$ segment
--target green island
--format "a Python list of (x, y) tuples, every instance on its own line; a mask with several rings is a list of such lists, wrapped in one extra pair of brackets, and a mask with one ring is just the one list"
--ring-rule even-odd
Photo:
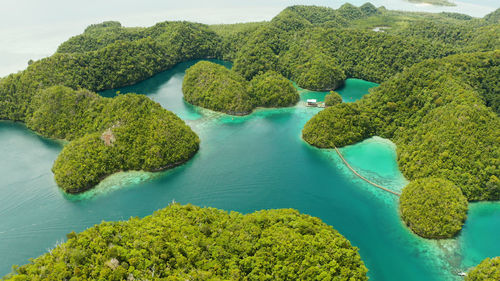
[(487, 258), (478, 265), (469, 271), (465, 279), (467, 281), (495, 281), (500, 279), (500, 257), (496, 257), (494, 258)]
[(456, 6), (456, 4), (447, 0), (408, 0), (409, 2), (414, 3), (421, 3), (434, 5), (441, 6)]
[(342, 97), (338, 93), (334, 91), (330, 91), (330, 93), (325, 96), (325, 106), (327, 107), (342, 103)]
[(187, 70), (183, 83), (183, 91), (184, 99), (191, 104), (233, 115), (245, 115), (251, 113), (254, 108), (259, 107), (284, 107), (291, 106), (298, 102), (300, 96), (292, 83), (280, 74), (274, 71), (270, 71), (257, 75), (249, 83), (238, 73), (230, 70), (220, 65), (211, 62), (203, 61), (196, 64)]
[(404, 189), (400, 199), (400, 207), (402, 219), (416, 233), (423, 237), (432, 238), (437, 238), (454, 236), (461, 228), (466, 218), (467, 208), (467, 200), (459, 188), (449, 181), (441, 178), (421, 178), (409, 183)]
[(183, 94), (186, 101), (192, 104), (210, 109), (215, 111), (219, 111), (234, 115), (245, 115), (250, 113), (254, 107), (255, 101), (254, 96), (249, 93), (247, 83), (241, 76), (234, 72), (225, 68), (224, 66), (209, 62), (200, 62), (195, 65), (186, 71), (185, 77), (183, 81)]
[(15, 272), (7, 276), (3, 280), (201, 280), (367, 280), (367, 270), (360, 258), (357, 248), (335, 230), (318, 219), (290, 209), (266, 210), (244, 215), (236, 212), (229, 213), (212, 208), (202, 208), (189, 205), (184, 206), (173, 204), (143, 219), (135, 218), (122, 222), (104, 222), (77, 234), (73, 232), (68, 234), (68, 241), (23, 266), (15, 268)]
[(86, 190), (98, 183), (102, 178), (118, 171), (135, 170), (158, 171), (184, 163), (198, 150), (199, 140), (196, 134), (178, 117), (143, 95), (127, 94), (112, 98), (105, 98), (86, 90), (75, 90), (62, 86), (53, 86), (42, 91), (33, 98), (29, 115), (26, 120), (27, 127), (46, 136), (72, 141), (64, 147), (54, 164), (53, 170), (57, 184), (67, 192), (76, 193)]

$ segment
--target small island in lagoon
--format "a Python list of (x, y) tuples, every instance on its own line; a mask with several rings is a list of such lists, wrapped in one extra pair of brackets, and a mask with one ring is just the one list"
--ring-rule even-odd
[[(183, 85), (184, 99), (191, 104), (232, 115), (248, 115), (258, 107), (291, 107), (298, 102), (299, 96), (291, 81), (303, 88), (322, 91), (336, 90), (349, 76), (382, 84), (356, 103), (341, 103), (335, 93), (327, 96), (328, 107), (310, 120), (303, 129), (302, 136), (307, 143), (320, 148), (343, 147), (376, 135), (391, 139), (398, 147), (398, 163), (403, 173), (411, 182), (403, 191), (400, 204), (402, 220), (417, 234), (430, 239), (450, 238), (459, 233), (466, 218), (467, 201), (500, 199), (498, 138), (500, 125), (498, 114), (500, 103), (498, 99), (499, 47), (498, 10), (481, 19), (447, 13), (426, 15), (392, 11), (366, 4), (358, 7), (346, 3), (337, 10), (312, 6), (295, 6), (287, 8), (269, 22), (247, 24), (210, 26), (186, 22), (164, 22), (148, 28), (124, 28), (117, 22), (106, 22), (88, 27), (83, 34), (74, 37), (62, 44), (54, 56), (33, 62), (25, 71), (0, 79), (0, 119), (25, 122), (27, 127), (44, 136), (69, 141), (55, 162), (53, 170), (56, 181), (65, 192), (76, 193), (90, 189), (105, 177), (118, 171), (131, 170), (159, 171), (187, 162), (199, 149), (199, 138), (182, 120), (143, 95), (127, 94), (105, 99), (94, 92), (133, 84), (184, 61), (207, 58), (216, 58), (235, 62), (232, 70), (209, 62), (198, 62), (187, 71)], [(126, 278), (134, 256), (126, 256), (127, 250), (112, 246), (99, 271), (103, 277)], [(57, 261), (43, 255), (32, 264), (18, 268), (13, 276), (49, 276), (39, 268)], [(69, 234), (70, 240), (57, 248), (57, 256), (71, 258), (78, 254), (83, 259), (92, 257), (91, 253), (77, 253), (77, 238), (83, 234)], [(76, 259), (74, 264), (65, 263), (67, 276), (92, 274), (77, 267), (81, 260)], [(114, 243), (115, 236), (107, 236), (108, 229), (104, 225), (91, 230)], [(357, 262), (356, 277), (367, 278), (362, 262)], [(372, 31), (382, 20), (391, 18), (383, 32)], [(132, 277), (145, 274), (136, 265)], [(498, 263), (485, 261), (484, 265), (494, 267)], [(338, 273), (318, 273), (333, 276), (342, 276)], [(296, 228), (302, 236), (309, 231)], [(198, 229), (204, 235), (212, 230)], [(446, 212), (451, 205), (454, 211)]]

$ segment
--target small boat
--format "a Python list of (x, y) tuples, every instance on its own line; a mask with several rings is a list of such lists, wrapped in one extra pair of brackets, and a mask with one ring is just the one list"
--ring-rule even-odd
[(463, 277), (467, 276), (467, 273), (463, 272), (459, 272), (458, 275)]

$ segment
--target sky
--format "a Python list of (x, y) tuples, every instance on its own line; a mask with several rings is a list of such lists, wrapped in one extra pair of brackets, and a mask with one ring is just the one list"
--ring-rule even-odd
[[(36, 60), (53, 54), (56, 50), (58, 45), (72, 36), (82, 33), (86, 26), (108, 20), (118, 20), (125, 26), (150, 26), (158, 22), (168, 20), (184, 20), (200, 22), (208, 24), (229, 23), (269, 20), (287, 6), (301, 4), (326, 6), (337, 8), (347, 1), (358, 6), (366, 2), (366, 0), (311, 0), (307, 1), (287, 0), (183, 0), (179, 1), (165, 0), (144, 0), (140, 1), (124, 0), (23, 0), (9, 1), (3, 0), (0, 9), (0, 37), (3, 41), (0, 45), (0, 77), (26, 68), (28, 60), (32, 59)], [(499, 7), (500, 1), (494, 0), (467, 0), (455, 1), (458, 7), (439, 7), (435, 6), (409, 3), (403, 0), (371, 0), (375, 6), (384, 6), (389, 9), (432, 12), (449, 11), (465, 13), (477, 17), (481, 17)]]

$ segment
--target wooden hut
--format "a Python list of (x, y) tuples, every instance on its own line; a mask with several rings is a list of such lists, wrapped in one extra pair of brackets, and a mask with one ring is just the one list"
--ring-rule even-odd
[(317, 107), (317, 100), (315, 99), (307, 99), (307, 106), (312, 107)]

